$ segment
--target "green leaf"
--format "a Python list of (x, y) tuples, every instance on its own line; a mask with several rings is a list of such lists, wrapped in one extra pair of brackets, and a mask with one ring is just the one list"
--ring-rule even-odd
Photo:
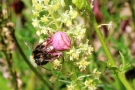
[(87, 2), (86, 0), (72, 0), (72, 3), (75, 4), (76, 7), (80, 10), (86, 6)]

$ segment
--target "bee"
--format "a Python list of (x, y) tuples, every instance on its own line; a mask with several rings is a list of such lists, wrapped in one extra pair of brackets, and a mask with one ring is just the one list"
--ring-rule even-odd
[(64, 60), (63, 55), (61, 51), (59, 51), (55, 50), (52, 44), (50, 43), (52, 42), (51, 38), (48, 38), (48, 39), (44, 41), (37, 45), (33, 52), (31, 53), (33, 53), (33, 57), (35, 61), (36, 64), (40, 66), (42, 65), (46, 65), (47, 63), (56, 59), (60, 57), (61, 55), (63, 62)]

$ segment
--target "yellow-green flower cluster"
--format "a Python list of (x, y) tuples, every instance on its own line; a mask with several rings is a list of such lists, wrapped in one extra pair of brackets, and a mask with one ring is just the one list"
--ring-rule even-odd
[(86, 80), (84, 83), (85, 86), (88, 87), (92, 84), (93, 80), (89, 79), (91, 80)]
[(93, 71), (93, 75), (95, 79), (99, 79), (101, 72), (97, 71), (97, 69), (94, 69)]
[(75, 85), (71, 84), (69, 85), (67, 85), (67, 90), (76, 90), (75, 87)]
[(37, 31), (37, 35), (39, 35), (39, 36), (43, 34), (48, 34), (48, 30), (50, 33), (55, 32), (60, 28), (60, 24), (61, 24), (63, 23), (58, 23), (61, 18), (60, 19), (61, 15), (61, 12), (58, 12), (63, 9), (61, 8), (65, 6), (64, 0), (54, 0), (56, 1), (50, 0), (32, 0), (33, 6), (33, 10), (32, 10), (34, 18), (32, 20), (33, 22), (32, 23), (34, 27), (35, 27)]
[(57, 70), (61, 68), (61, 66), (62, 66), (60, 61), (56, 59), (57, 60), (55, 60), (52, 62), (54, 70), (55, 69), (57, 69)]
[(90, 63), (91, 62), (87, 60), (89, 54), (90, 56), (92, 51), (93, 51), (93, 47), (90, 47), (92, 46), (88, 44), (88, 40), (84, 43), (83, 43), (80, 41), (79, 40), (79, 39), (76, 38), (76, 40), (77, 40), (80, 42), (78, 44), (75, 48), (74, 46), (69, 50), (70, 51), (66, 53), (69, 55), (71, 56), (69, 56), (71, 61), (74, 61), (77, 66), (79, 67), (80, 71), (82, 71), (86, 69), (86, 68)]
[(87, 88), (87, 90), (96, 90), (97, 89), (96, 85), (98, 85), (93, 81), (95, 80), (89, 79), (84, 82), (85, 88)]
[(97, 69), (94, 69), (91, 75), (91, 78), (87, 79), (84, 83), (86, 89), (87, 88), (89, 90), (96, 90), (98, 88), (96, 87), (98, 83), (97, 80), (99, 80), (99, 79), (101, 72), (97, 71)]
[(89, 79), (90, 80), (86, 80), (84, 83), (86, 89), (87, 87), (87, 90), (96, 90), (97, 89), (96, 85), (93, 80)]
[[(52, 34), (55, 32), (59, 31), (63, 31), (68, 34), (71, 40), (72, 46), (72, 48), (67, 53), (69, 56), (69, 60), (71, 61), (75, 61), (74, 64), (78, 66), (81, 71), (86, 69), (86, 67), (90, 64), (87, 60), (88, 55), (91, 55), (91, 53), (93, 50), (93, 48), (88, 44), (88, 40), (86, 38), (85, 40), (85, 35), (86, 29), (84, 25), (80, 24), (79, 23), (77, 20), (78, 14), (77, 10), (74, 10), (72, 6), (69, 6), (69, 10), (64, 10), (65, 6), (65, 4), (64, 0), (32, 0), (33, 4), (33, 11), (32, 11), (34, 16), (33, 21), (32, 23), (34, 27), (35, 27), (37, 31), (36, 32), (38, 36), (45, 35), (45, 34), (48, 35), (48, 32)], [(55, 67), (56, 69), (56, 64)], [(63, 26), (64, 25), (66, 26)]]
[(53, 83), (56, 82), (57, 78), (56, 76), (51, 76), (49, 80), (49, 81)]
[(77, 61), (77, 65), (78, 65), (80, 70), (82, 71), (86, 69), (86, 67), (91, 63), (89, 62), (84, 59), (82, 60), (78, 62)]

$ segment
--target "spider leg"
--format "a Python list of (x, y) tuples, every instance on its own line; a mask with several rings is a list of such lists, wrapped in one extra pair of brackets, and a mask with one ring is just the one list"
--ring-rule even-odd
[(47, 48), (52, 42), (52, 41), (51, 37), (49, 37), (44, 41), (47, 42), (46, 47)]
[(62, 52), (61, 56), (62, 60), (62, 64), (64, 61), (64, 56)]
[(41, 67), (49, 71), (51, 71), (51, 70), (46, 68), (42, 66)]
[(53, 52), (51, 53), (54, 57), (53, 60), (54, 60), (60, 57), (61, 55), (62, 61), (63, 64), (64, 60), (64, 56), (62, 52)]

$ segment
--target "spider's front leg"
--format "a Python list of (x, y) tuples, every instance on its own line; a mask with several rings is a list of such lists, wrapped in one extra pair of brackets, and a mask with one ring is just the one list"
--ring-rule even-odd
[(53, 57), (54, 56), (53, 60), (58, 59), (61, 55), (62, 59), (62, 64), (64, 61), (64, 56), (62, 52), (53, 52), (51, 53)]
[(45, 40), (46, 44), (46, 48), (50, 45), (52, 44), (52, 39), (53, 38), (49, 37)]

